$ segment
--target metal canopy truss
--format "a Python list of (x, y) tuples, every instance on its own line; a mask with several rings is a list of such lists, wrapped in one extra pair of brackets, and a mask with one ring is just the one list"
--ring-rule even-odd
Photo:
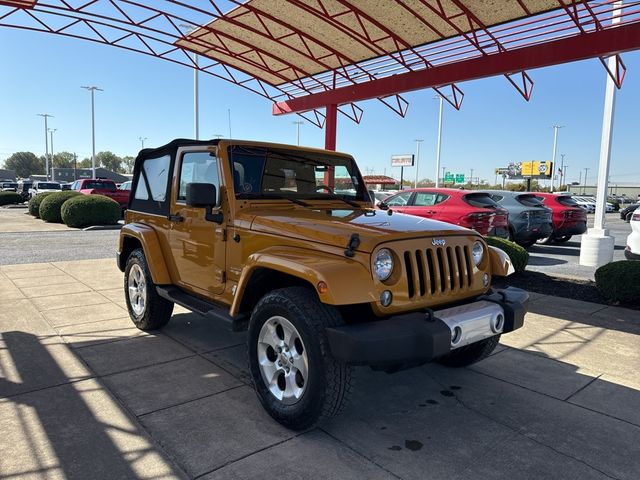
[[(410, 105), (401, 93), (431, 87), (458, 110), (464, 95), (455, 82), (502, 74), (527, 101), (531, 97), (533, 82), (525, 70), (588, 58), (599, 58), (605, 66), (607, 57), (616, 55), (616, 72), (608, 72), (620, 88), (626, 70), (619, 53), (640, 48), (640, 0), (626, 0), (618, 25), (610, 25), (615, 0), (586, 1), (572, 0), (247, 0), (0, 0), (0, 26), (50, 33), (110, 45), (181, 64), (237, 85), (272, 101), (274, 115), (297, 113), (320, 128), (327, 122), (334, 126), (337, 111), (358, 123), (364, 111), (353, 102), (376, 98), (402, 117)], [(197, 53), (201, 60), (197, 63), (192, 54)]]

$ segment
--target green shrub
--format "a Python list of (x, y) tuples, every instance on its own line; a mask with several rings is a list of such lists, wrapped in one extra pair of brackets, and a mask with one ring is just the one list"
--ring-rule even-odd
[(520, 272), (524, 271), (528, 263), (529, 258), (529, 254), (526, 249), (516, 243), (509, 240), (497, 237), (487, 237), (486, 240), (489, 245), (496, 247), (504, 251), (510, 258), (515, 271), (516, 272)]
[(116, 224), (120, 218), (121, 214), (121, 206), (114, 200), (105, 196), (92, 194), (75, 196), (64, 202), (61, 209), (61, 216), (63, 221), (67, 226), (79, 228), (96, 225), (107, 225)]
[(29, 200), (28, 207), (29, 214), (30, 214), (36, 218), (39, 218), (39, 208), (42, 201), (49, 195), (54, 192), (46, 192), (48, 193), (43, 193), (34, 196)]
[(0, 206), (6, 205), (19, 204), (23, 203), (23, 199), (18, 193), (14, 192), (0, 192)]
[(598, 268), (595, 273), (596, 287), (603, 296), (609, 300), (636, 304), (640, 304), (640, 261), (623, 260), (610, 263)]
[(77, 195), (83, 195), (79, 192), (75, 191), (62, 191), (60, 192), (56, 192), (49, 195), (40, 203), (39, 210), (39, 217), (46, 222), (53, 223), (62, 223), (61, 208), (65, 201)]

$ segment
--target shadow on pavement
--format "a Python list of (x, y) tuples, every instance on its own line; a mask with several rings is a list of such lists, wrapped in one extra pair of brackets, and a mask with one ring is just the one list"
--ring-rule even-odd
[[(11, 364), (0, 365), (0, 391), (10, 391), (19, 385), (21, 393), (9, 397), (0, 404), (1, 417), (7, 422), (1, 430), (4, 437), (10, 436), (16, 443), (29, 446), (29, 450), (14, 450), (12, 465), (24, 465), (21, 474), (33, 473), (48, 478), (48, 473), (56, 469), (65, 478), (154, 478), (132, 467), (146, 456), (158, 456), (152, 445), (110, 395), (94, 378), (71, 382), (35, 334), (9, 330), (1, 335), (4, 344), (5, 358), (10, 360)], [(48, 373), (55, 381), (53, 386), (42, 387), (40, 377), (32, 383), (32, 377), (37, 376), (36, 368), (45, 367)], [(162, 477), (172, 473), (166, 463), (160, 460), (161, 466), (155, 465)], [(0, 477), (5, 478), (7, 461), (0, 458)], [(16, 381), (7, 380), (9, 370), (13, 370)], [(11, 408), (13, 415), (6, 411)]]

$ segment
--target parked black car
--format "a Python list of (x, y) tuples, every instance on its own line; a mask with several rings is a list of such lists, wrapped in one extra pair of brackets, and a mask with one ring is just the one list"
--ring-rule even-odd
[(640, 206), (640, 203), (634, 203), (624, 208), (620, 209), (619, 214), (620, 212), (620, 218), (628, 223), (630, 221), (634, 211)]
[(528, 247), (534, 244), (538, 239), (548, 237), (553, 233), (552, 210), (544, 206), (541, 200), (533, 193), (529, 193), (505, 191), (494, 191), (488, 190), (483, 192), (490, 195), (492, 199), (509, 212), (509, 238), (524, 247)]

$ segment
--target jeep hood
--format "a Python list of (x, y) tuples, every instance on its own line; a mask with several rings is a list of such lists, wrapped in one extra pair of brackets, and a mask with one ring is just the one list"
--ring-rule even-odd
[(361, 210), (309, 209), (254, 209), (244, 212), (242, 216), (250, 214), (251, 230), (261, 232), (346, 248), (352, 234), (357, 233), (361, 242), (358, 251), (371, 252), (378, 245), (384, 242), (424, 236), (454, 235), (475, 233), (465, 228), (439, 221), (397, 213), (390, 215), (385, 211), (377, 210)]

